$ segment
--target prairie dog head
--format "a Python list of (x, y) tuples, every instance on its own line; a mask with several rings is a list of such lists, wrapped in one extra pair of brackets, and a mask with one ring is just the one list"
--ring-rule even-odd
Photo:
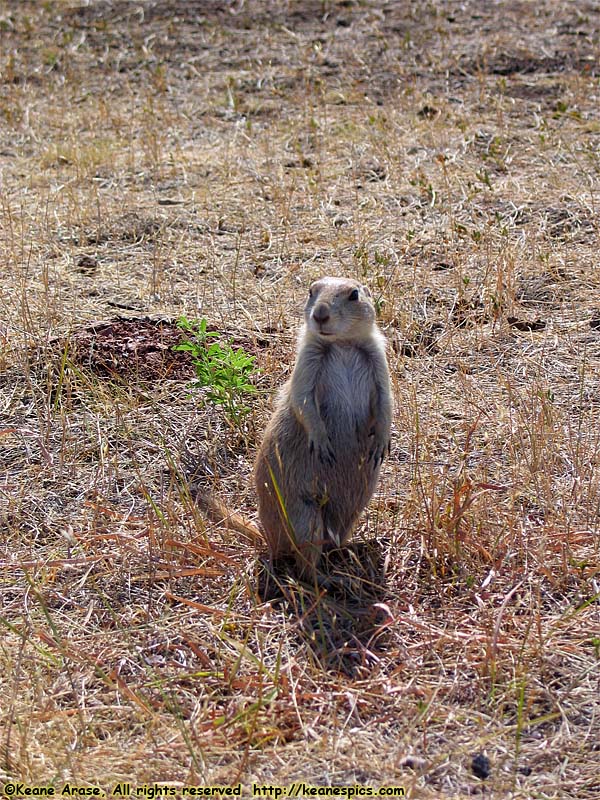
[(311, 284), (304, 312), (307, 332), (318, 339), (324, 341), (359, 340), (370, 336), (375, 322), (375, 312), (370, 293), (367, 288), (356, 281), (342, 278), (324, 277)]

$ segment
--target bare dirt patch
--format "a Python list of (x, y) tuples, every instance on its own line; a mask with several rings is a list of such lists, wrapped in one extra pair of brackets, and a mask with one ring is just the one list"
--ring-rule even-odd
[(76, 363), (98, 375), (118, 380), (135, 382), (168, 379), (190, 380), (194, 373), (190, 358), (185, 354), (173, 351), (173, 347), (181, 342), (181, 333), (174, 322), (161, 320), (117, 318), (79, 329), (72, 334), (68, 345), (69, 355)]

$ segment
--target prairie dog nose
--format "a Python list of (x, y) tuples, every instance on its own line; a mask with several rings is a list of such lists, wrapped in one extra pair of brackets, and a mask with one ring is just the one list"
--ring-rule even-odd
[(322, 324), (328, 321), (330, 317), (329, 308), (325, 303), (321, 303), (314, 309), (312, 314), (313, 318), (317, 323)]

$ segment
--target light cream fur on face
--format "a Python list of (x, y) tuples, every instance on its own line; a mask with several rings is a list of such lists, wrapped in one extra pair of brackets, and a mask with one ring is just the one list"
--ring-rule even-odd
[(324, 277), (311, 285), (298, 341), (296, 363), (290, 380), (282, 387), (255, 462), (255, 475), (260, 519), (266, 540), (275, 556), (293, 553), (302, 572), (315, 567), (324, 546), (345, 544), (359, 516), (373, 494), (383, 459), (389, 447), (392, 406), (384, 337), (375, 322), (375, 313), (369, 290), (354, 280)]

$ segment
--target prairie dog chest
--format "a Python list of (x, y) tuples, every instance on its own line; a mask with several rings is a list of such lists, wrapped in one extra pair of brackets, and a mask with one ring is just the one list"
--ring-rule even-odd
[(375, 386), (374, 374), (371, 358), (365, 350), (357, 346), (332, 344), (324, 351), (316, 382), (316, 400), (323, 415), (348, 416), (358, 420), (368, 417), (370, 413), (371, 399)]

